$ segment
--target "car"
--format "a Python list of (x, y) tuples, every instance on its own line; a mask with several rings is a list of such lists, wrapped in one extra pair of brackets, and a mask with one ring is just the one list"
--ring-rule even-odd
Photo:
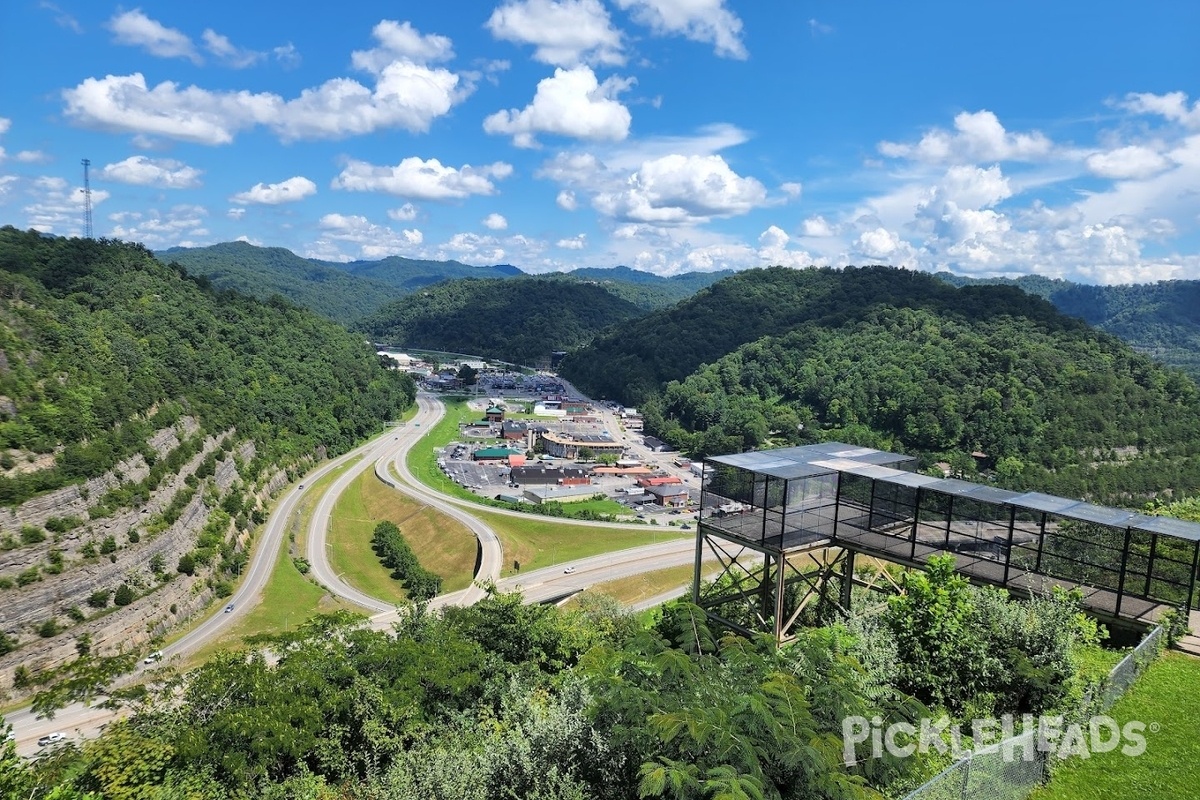
[(300, 483), (298, 487), (299, 489), (303, 490), (305, 487), (306, 486), (302, 483)]
[(569, 566), (564, 569), (564, 574), (572, 574), (574, 573), (576, 568), (573, 566)]
[(689, 524), (685, 523), (680, 526), (680, 528), (686, 530), (690, 530), (692, 526)]
[(38, 747), (43, 747), (64, 741), (66, 738), (65, 734), (58, 732), (54, 732), (41, 737), (37, 741)]
[(233, 611), (234, 609), (234, 603), (229, 603), (225, 608), (225, 613), (229, 613)]
[(143, 659), (143, 663), (148, 665), (156, 663), (162, 660), (163, 656), (162, 651), (154, 651), (145, 658)]

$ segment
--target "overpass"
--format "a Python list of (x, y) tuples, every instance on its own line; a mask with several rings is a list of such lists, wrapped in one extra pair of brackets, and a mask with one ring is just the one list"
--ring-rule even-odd
[[(977, 584), (998, 586), (1019, 594), (1042, 594), (1060, 588), (1081, 590), (1086, 609), (1117, 624), (1150, 625), (1168, 608), (1197, 609), (1196, 575), (1200, 560), (1200, 524), (1032, 492), (1009, 491), (994, 486), (919, 474), (913, 457), (834, 442), (811, 445), (714, 457), (705, 461), (696, 545), (697, 574), (692, 597), (712, 618), (742, 632), (768, 631), (784, 641), (807, 610), (831, 606), (849, 609), (852, 586), (895, 583), (895, 565), (920, 568), (934, 555), (953, 553), (958, 572)], [(723, 562), (722, 580), (702, 589), (698, 572), (701, 559), (715, 557)], [(764, 556), (749, 563), (739, 553), (743, 546)]]

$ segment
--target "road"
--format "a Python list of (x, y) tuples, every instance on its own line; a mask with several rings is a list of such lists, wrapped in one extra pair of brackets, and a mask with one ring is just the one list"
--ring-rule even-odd
[[(380, 480), (456, 519), (469, 528), (480, 542), (480, 560), (475, 582), (467, 589), (434, 598), (430, 607), (475, 603), (485, 595), (484, 583), (493, 582), (503, 591), (523, 590), (529, 602), (542, 602), (567, 596), (593, 584), (688, 563), (694, 559), (694, 541), (691, 536), (574, 561), (572, 573), (565, 573), (560, 565), (500, 581), (504, 550), (492, 528), (471, 514), (479, 505), (435, 493), (419, 482), (407, 467), (407, 453), (446, 412), (442, 403), (431, 395), (419, 395), (417, 413), (411, 421), (316, 469), (283, 495), (271, 516), (247, 566), (244, 580), (228, 601), (181, 638), (162, 648), (164, 662), (170, 663), (214, 640), (253, 606), (271, 575), (287, 527), (305, 486), (361, 456), (361, 463), (345, 471), (322, 493), (312, 515), (306, 539), (306, 550), (314, 579), (334, 594), (373, 612), (371, 625), (384, 629), (396, 621), (398, 613), (393, 604), (369, 596), (342, 581), (328, 561), (326, 536), (337, 497), (369, 466)], [(38, 720), (28, 707), (9, 714), (6, 719), (13, 725), (19, 754), (31, 755), (39, 751), (35, 740), (49, 732), (62, 731), (74, 738), (93, 736), (116, 715), (111, 711), (76, 703), (59, 711), (53, 720)], [(134, 683), (158, 665), (141, 665), (119, 684)], [(612, 527), (612, 523), (563, 519), (562, 525)], [(528, 518), (523, 513), (491, 508), (489, 512)], [(683, 592), (684, 587), (663, 595), (660, 602)]]

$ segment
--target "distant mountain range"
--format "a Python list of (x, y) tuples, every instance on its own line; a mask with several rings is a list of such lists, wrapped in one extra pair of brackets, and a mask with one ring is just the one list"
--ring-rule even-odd
[[(173, 248), (156, 253), (163, 261), (178, 263), (191, 274), (207, 278), (216, 288), (236, 290), (265, 300), (276, 294), (350, 327), (388, 328), (385, 319), (366, 320), (387, 305), (440, 282), (464, 279), (514, 279), (528, 276), (514, 265), (472, 266), (455, 261), (416, 260), (395, 256), (375, 261), (332, 262), (303, 258), (283, 248), (263, 248), (243, 242), (229, 242), (201, 248)], [(1091, 286), (1037, 276), (1012, 279), (975, 279), (938, 272), (938, 280), (959, 287), (969, 285), (1008, 285), (1048, 300), (1062, 312), (1122, 338), (1139, 351), (1200, 379), (1200, 281), (1173, 281), (1131, 286)], [(641, 315), (668, 309), (733, 274), (729, 271), (683, 274), (668, 278), (622, 266), (607, 268), (583, 268), (571, 272), (539, 275), (541, 282), (527, 286), (506, 315), (514, 320), (536, 303), (548, 280), (592, 284), (631, 304)], [(577, 328), (575, 321), (549, 338), (577, 344), (580, 330), (591, 330), (600, 317), (583, 313), (592, 322)], [(772, 313), (772, 299), (759, 298), (742, 313)], [(626, 311), (613, 308), (615, 319), (627, 320)], [(563, 301), (568, 296), (552, 292), (554, 304)], [(755, 328), (755, 320), (742, 316), (749, 329)]]

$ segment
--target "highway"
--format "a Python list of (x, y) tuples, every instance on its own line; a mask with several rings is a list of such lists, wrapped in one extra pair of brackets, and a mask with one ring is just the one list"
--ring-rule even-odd
[[(467, 589), (434, 598), (430, 607), (475, 603), (485, 595), (484, 583), (493, 582), (503, 591), (521, 590), (529, 602), (556, 601), (597, 583), (694, 562), (694, 538), (676, 537), (660, 543), (576, 560), (568, 574), (562, 564), (499, 581), (504, 555), (499, 539), (489, 526), (469, 512), (480, 508), (476, 504), (436, 493), (419, 482), (407, 467), (407, 453), (446, 412), (440, 400), (424, 393), (418, 396), (418, 410), (413, 419), (312, 471), (281, 497), (254, 549), (238, 589), (201, 622), (173, 643), (161, 648), (164, 663), (169, 665), (217, 638), (255, 604), (269, 579), (289, 524), (306, 486), (348, 463), (361, 459), (323, 491), (314, 509), (306, 535), (306, 552), (314, 580), (336, 595), (372, 612), (371, 625), (382, 630), (395, 622), (399, 613), (393, 604), (368, 596), (341, 580), (328, 561), (326, 536), (338, 496), (369, 466), (380, 480), (462, 522), (475, 534), (480, 546), (480, 560), (475, 582)], [(64, 732), (73, 740), (93, 736), (118, 713), (77, 703), (60, 710), (52, 720), (38, 720), (28, 707), (6, 715), (14, 730), (18, 753), (28, 756), (38, 752), (37, 739), (50, 732)], [(118, 685), (134, 684), (160, 665), (139, 664), (135, 671), (119, 680)], [(563, 525), (611, 527), (613, 523), (560, 519)], [(659, 603), (686, 590), (682, 586), (655, 599)], [(489, 512), (528, 518), (520, 512), (491, 508)], [(644, 531), (644, 525), (629, 525)]]

